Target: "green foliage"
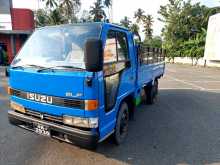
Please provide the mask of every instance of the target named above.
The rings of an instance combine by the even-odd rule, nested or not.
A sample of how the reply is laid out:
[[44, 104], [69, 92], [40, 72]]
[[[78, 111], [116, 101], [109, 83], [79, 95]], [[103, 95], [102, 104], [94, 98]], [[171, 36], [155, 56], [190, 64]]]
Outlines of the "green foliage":
[[60, 0], [60, 7], [64, 16], [66, 16], [69, 22], [74, 23], [72, 22], [77, 22], [76, 12], [77, 13], [78, 13], [81, 5], [81, 1], [79, 0]]
[[36, 11], [35, 15], [36, 19], [35, 17], [36, 26], [38, 27], [42, 27], [48, 25], [49, 25], [49, 17], [48, 13], [44, 10], [42, 9], [40, 9]]
[[152, 39], [153, 33], [153, 28], [152, 30], [153, 22], [153, 17], [151, 15], [147, 15], [143, 17], [143, 21], [144, 29], [143, 31], [145, 35], [145, 40], [147, 40]]
[[107, 8], [109, 8], [112, 4], [112, 0], [103, 0], [105, 1], [100, 0], [96, 0], [93, 5], [93, 6], [90, 7], [90, 11], [89, 12], [93, 18], [94, 23], [95, 22], [98, 22], [105, 21], [107, 17], [107, 16], [104, 9]]
[[41, 27], [51, 25], [57, 25], [61, 24], [68, 23], [68, 18], [63, 16], [63, 13], [61, 8], [57, 8], [53, 10], [50, 10], [40, 9], [36, 11], [35, 15], [36, 19], [35, 17], [36, 26], [38, 27]]
[[94, 5], [90, 7], [90, 11], [89, 11], [90, 13], [93, 17], [93, 21], [96, 22], [100, 22], [107, 17], [106, 16], [104, 9], [104, 5], [102, 5], [102, 0], [96, 0], [96, 2], [94, 2]]
[[162, 48], [162, 38], [160, 36], [156, 36], [150, 39], [144, 39], [146, 40], [142, 43], [146, 46], [149, 47], [158, 48]]
[[108, 9], [112, 4], [112, 0], [104, 0], [103, 4], [104, 2], [104, 7], [105, 5]]
[[158, 19], [166, 24], [164, 28], [163, 27], [162, 33], [164, 41], [163, 46], [167, 51], [168, 57], [173, 58], [177, 56], [186, 56], [197, 59], [203, 56], [204, 52], [206, 33], [208, 22], [209, 16], [210, 16], [220, 11], [220, 8], [216, 7], [217, 8], [209, 8], [205, 6], [200, 4], [201, 3], [192, 4], [190, 0], [186, 1], [182, 0], [169, 0], [168, 4], [164, 6], [160, 6], [160, 9], [158, 13], [162, 16]]
[[153, 33], [153, 28], [152, 30], [153, 23], [153, 19], [152, 15], [145, 15], [145, 13], [143, 9], [139, 8], [134, 14], [134, 18], [136, 19], [136, 23], [139, 24], [143, 25], [144, 28], [143, 31], [145, 35], [145, 40], [147, 40], [152, 39]]
[[126, 16], [120, 21], [120, 25], [123, 26], [128, 29], [130, 28], [132, 21], [130, 21], [130, 19]]
[[180, 51], [182, 55], [186, 55], [192, 59], [192, 65], [193, 63], [193, 59], [199, 60], [198, 59], [202, 57], [203, 57], [204, 52], [205, 48], [205, 44], [206, 30], [204, 29], [202, 29], [202, 32], [197, 34], [195, 37], [196, 38], [190, 39], [187, 41], [182, 42], [182, 44], [180, 46]]
[[138, 24], [134, 23], [130, 25], [130, 29], [135, 35], [139, 35], [140, 26], [139, 28]]
[[40, 27], [48, 25], [57, 25], [66, 23], [70, 23], [77, 22], [77, 18], [76, 15], [79, 11], [81, 5], [81, 1], [79, 0], [42, 0], [43, 2], [45, 1], [46, 3], [46, 8], [44, 9], [40, 9], [35, 12], [35, 16], [36, 24], [37, 27]]
[[50, 8], [57, 7], [58, 5], [57, 0], [42, 0], [43, 2], [46, 1], [46, 6]]
[[134, 14], [134, 18], [135, 18], [137, 23], [140, 23], [143, 19], [145, 11], [142, 9], [141, 8], [137, 9], [137, 10]]
[[109, 9], [112, 5], [112, 0], [96, 0], [92, 6], [91, 6], [89, 11], [84, 10], [81, 17], [77, 17], [77, 14], [80, 10], [81, 4], [81, 0], [42, 0], [40, 1], [45, 2], [46, 6], [46, 8], [44, 9], [40, 9], [37, 11], [35, 13], [36, 27], [40, 27], [48, 25], [56, 25], [68, 23], [83, 22], [95, 22], [106, 21], [107, 15], [106, 17], [105, 9], [107, 8]]

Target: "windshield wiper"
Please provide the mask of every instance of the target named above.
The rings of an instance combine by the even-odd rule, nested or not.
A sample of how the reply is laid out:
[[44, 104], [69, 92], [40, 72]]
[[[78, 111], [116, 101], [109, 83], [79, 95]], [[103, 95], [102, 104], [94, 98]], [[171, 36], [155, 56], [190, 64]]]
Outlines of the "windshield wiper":
[[29, 67], [41, 68], [45, 68], [45, 67], [33, 64], [26, 64], [28, 65], [24, 65], [12, 66], [11, 69], [23, 69]]
[[68, 66], [62, 65], [64, 66], [56, 66], [45, 68], [44, 68], [37, 70], [37, 72], [41, 72], [46, 70], [50, 70], [54, 71], [54, 69], [61, 68], [68, 69], [81, 70], [85, 70], [83, 68], [72, 66]]
[[12, 69], [24, 69], [24, 66], [14, 66], [12, 67], [10, 68]]

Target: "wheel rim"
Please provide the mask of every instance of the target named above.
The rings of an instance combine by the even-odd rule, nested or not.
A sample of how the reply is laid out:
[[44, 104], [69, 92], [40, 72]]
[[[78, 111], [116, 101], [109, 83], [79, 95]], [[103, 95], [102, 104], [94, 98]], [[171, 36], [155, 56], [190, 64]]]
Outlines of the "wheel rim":
[[128, 113], [125, 111], [124, 111], [120, 121], [120, 136], [124, 136], [127, 132], [128, 126]]

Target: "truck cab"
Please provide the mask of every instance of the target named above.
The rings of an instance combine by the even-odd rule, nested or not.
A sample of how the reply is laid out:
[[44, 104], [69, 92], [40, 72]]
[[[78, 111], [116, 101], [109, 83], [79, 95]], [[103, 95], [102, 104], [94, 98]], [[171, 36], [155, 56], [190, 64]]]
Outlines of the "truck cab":
[[9, 122], [12, 124], [39, 134], [70, 143], [79, 144], [87, 147], [94, 146], [111, 135], [114, 137], [116, 144], [121, 144], [126, 137], [128, 130], [128, 121], [134, 112], [135, 106], [139, 104], [144, 90], [146, 98], [154, 97], [157, 91], [153, 88], [158, 80], [164, 74], [164, 65], [163, 61], [157, 61], [157, 64], [144, 64], [144, 58], [139, 55], [138, 47], [135, 43], [133, 34], [128, 30], [116, 25], [105, 23], [84, 23], [82, 24], [72, 24], [40, 28], [35, 31], [28, 40], [13, 61], [9, 69], [9, 85], [8, 92], [10, 95], [10, 109], [8, 112]]

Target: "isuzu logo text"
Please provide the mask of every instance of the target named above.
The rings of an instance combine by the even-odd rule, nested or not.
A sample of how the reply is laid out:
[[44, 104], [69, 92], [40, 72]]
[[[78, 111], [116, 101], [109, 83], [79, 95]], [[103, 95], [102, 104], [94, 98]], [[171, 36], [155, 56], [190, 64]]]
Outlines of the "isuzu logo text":
[[27, 93], [27, 99], [39, 102], [45, 103], [52, 104], [53, 102], [52, 96], [48, 96], [32, 93]]

